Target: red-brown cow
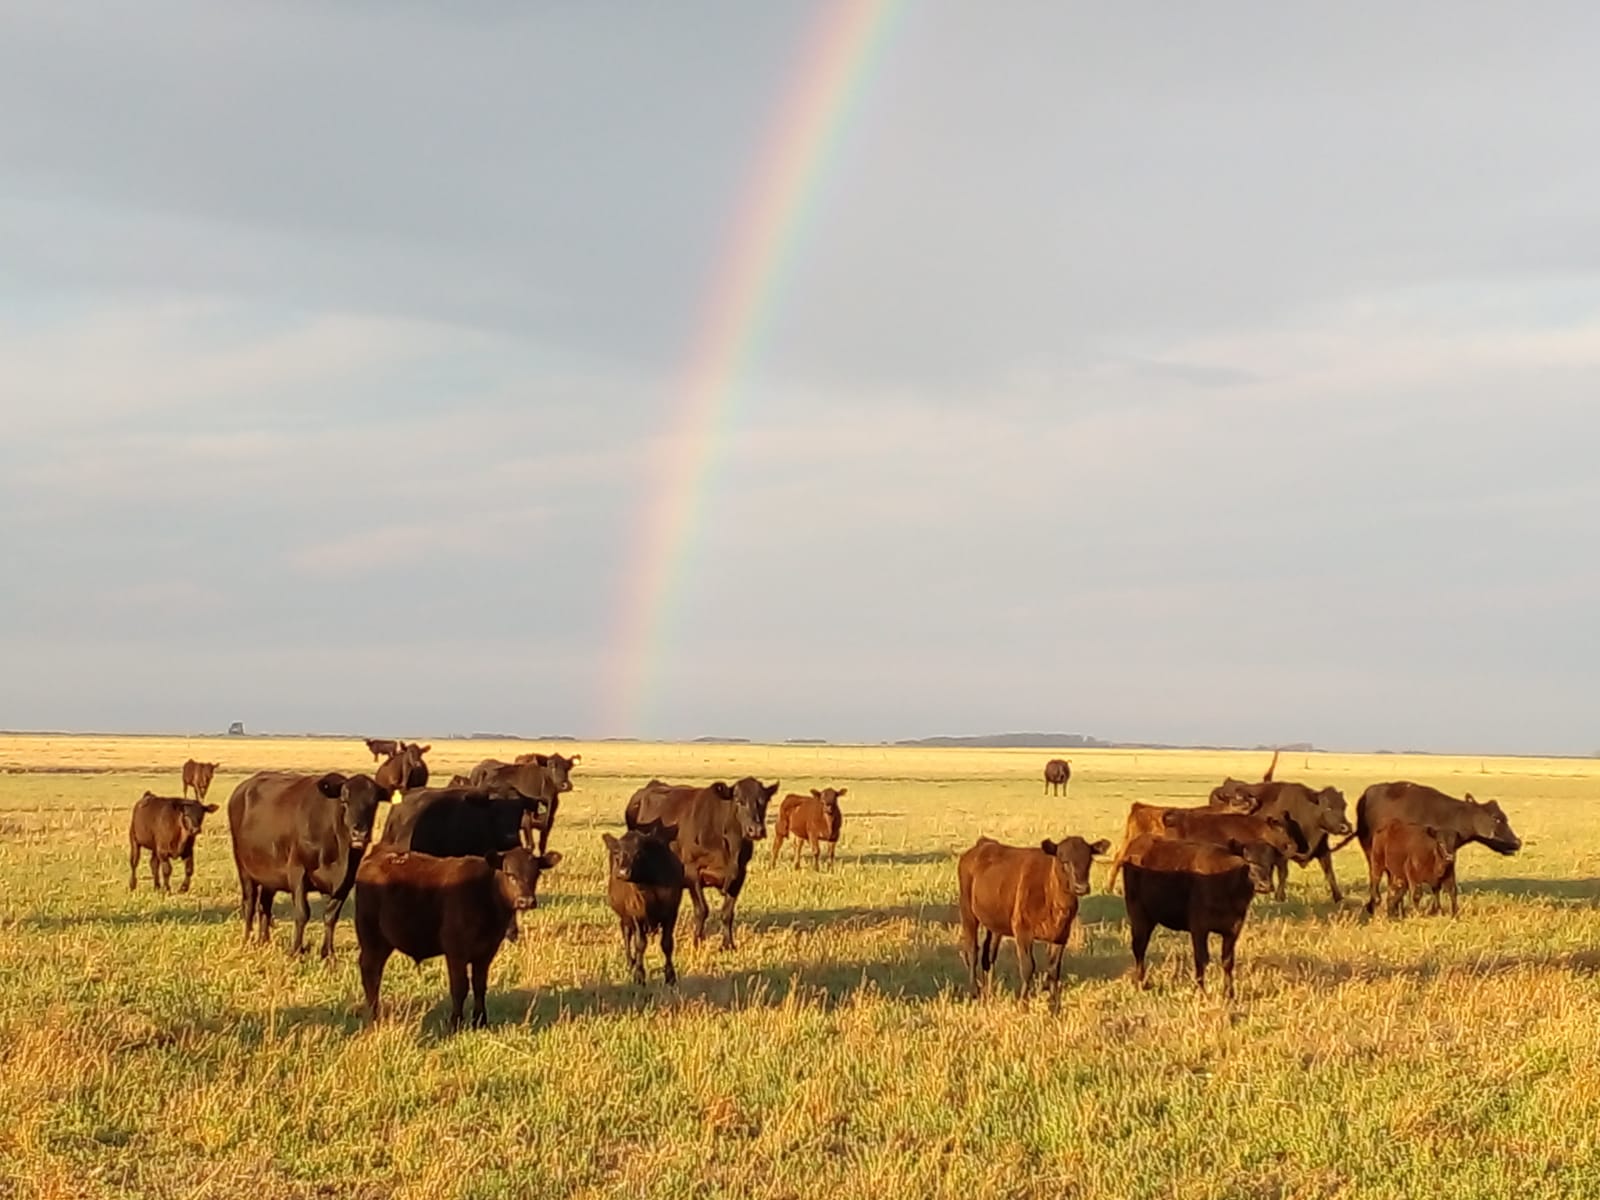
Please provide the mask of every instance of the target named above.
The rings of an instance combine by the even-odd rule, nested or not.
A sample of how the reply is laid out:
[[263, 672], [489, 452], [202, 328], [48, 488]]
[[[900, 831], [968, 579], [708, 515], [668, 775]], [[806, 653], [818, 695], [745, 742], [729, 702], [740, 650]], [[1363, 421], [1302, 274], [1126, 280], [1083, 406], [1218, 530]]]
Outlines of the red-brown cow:
[[192, 790], [196, 800], [205, 801], [216, 770], [219, 764], [215, 763], [204, 763], [191, 759], [182, 764], [182, 782], [183, 794], [186, 798]]
[[812, 789], [809, 795], [788, 794], [783, 801], [775, 824], [771, 863], [776, 866], [782, 844], [787, 837], [795, 837], [794, 868], [799, 870], [802, 850], [809, 843], [815, 871], [819, 868], [821, 845], [827, 844], [830, 871], [834, 864], [836, 847], [842, 824], [842, 814], [837, 800], [848, 792], [848, 788]]
[[1402, 821], [1390, 821], [1376, 831], [1372, 839], [1371, 894], [1376, 897], [1380, 881], [1386, 877], [1391, 887], [1387, 908], [1389, 917], [1401, 916], [1408, 891], [1414, 895], [1416, 907], [1420, 912], [1423, 888], [1432, 889], [1435, 915], [1441, 912], [1441, 889], [1448, 890], [1452, 905], [1452, 916], [1458, 915], [1455, 863], [1456, 852], [1464, 839], [1460, 833]]
[[158, 890], [171, 891], [172, 859], [181, 859], [185, 865], [185, 874], [178, 891], [183, 894], [189, 891], [194, 869], [193, 850], [196, 837], [201, 830], [205, 815], [217, 811], [218, 806], [184, 798], [160, 797], [146, 791], [134, 806], [129, 829], [130, 857], [130, 890], [135, 890], [137, 869], [142, 851], [149, 850], [153, 886]]

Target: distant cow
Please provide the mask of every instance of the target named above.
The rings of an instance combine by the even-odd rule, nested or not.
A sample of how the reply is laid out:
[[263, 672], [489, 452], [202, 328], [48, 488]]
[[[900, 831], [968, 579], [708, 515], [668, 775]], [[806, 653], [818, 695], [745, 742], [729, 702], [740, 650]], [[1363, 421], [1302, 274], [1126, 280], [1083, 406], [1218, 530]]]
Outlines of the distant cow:
[[1053, 788], [1056, 795], [1064, 792], [1070, 780], [1071, 772], [1070, 764], [1067, 760], [1059, 759], [1051, 759], [1045, 764], [1044, 771], [1045, 794], [1051, 794]]
[[134, 806], [129, 829], [130, 857], [130, 890], [135, 890], [137, 870], [142, 850], [149, 850], [153, 886], [158, 890], [171, 891], [172, 859], [182, 859], [186, 873], [178, 890], [182, 894], [189, 891], [194, 869], [193, 850], [196, 837], [201, 830], [205, 815], [216, 811], [218, 806], [184, 798], [160, 797], [146, 791]]
[[374, 762], [396, 755], [400, 750], [401, 742], [391, 739], [375, 739], [367, 738], [364, 743], [373, 756]]
[[641, 828], [656, 823], [671, 827], [671, 849], [684, 866], [695, 914], [695, 942], [703, 941], [709, 909], [703, 890], [712, 886], [723, 892], [723, 949], [734, 949], [735, 905], [745, 880], [755, 842], [766, 836], [765, 811], [779, 783], [765, 785], [751, 776], [730, 785], [722, 781], [703, 787], [672, 785], [654, 779], [631, 796], [624, 817], [628, 828]]
[[675, 928], [686, 883], [684, 867], [670, 847], [670, 832], [657, 825], [648, 830], [631, 828], [620, 837], [607, 833], [601, 836], [608, 854], [607, 899], [619, 920], [624, 949], [634, 982], [641, 985], [646, 982], [644, 958], [651, 935], [658, 932], [664, 960], [664, 981], [671, 986], [677, 978], [672, 959]]
[[1179, 808], [1135, 803], [1130, 806], [1122, 846], [1113, 862], [1106, 888], [1112, 890], [1130, 847], [1142, 836], [1196, 841], [1225, 845], [1231, 841], [1260, 842], [1272, 848], [1280, 864], [1287, 861], [1288, 856], [1305, 848], [1305, 843], [1296, 830], [1280, 817], [1265, 817], [1209, 807]]
[[814, 870], [818, 870], [821, 844], [827, 844], [831, 871], [843, 819], [837, 800], [848, 792], [848, 788], [830, 788], [812, 789], [809, 795], [789, 794], [783, 799], [775, 826], [771, 862], [776, 867], [781, 847], [786, 837], [793, 836], [795, 840], [794, 867], [799, 870], [802, 848], [809, 843]]
[[391, 793], [426, 787], [430, 773], [423, 756], [431, 750], [431, 745], [425, 746], [401, 741], [395, 752], [378, 767], [374, 775], [375, 781], [379, 787]]
[[495, 790], [514, 790], [525, 797], [542, 799], [545, 803], [537, 813], [531, 810], [524, 819], [522, 830], [524, 843], [532, 849], [536, 843], [539, 854], [545, 852], [559, 805], [559, 796], [572, 788], [571, 769], [581, 761], [581, 755], [566, 757], [559, 754], [531, 754], [520, 756], [517, 762], [509, 764], [493, 759], [483, 760], [469, 775], [470, 786]]
[[1234, 996], [1235, 947], [1254, 895], [1271, 891], [1276, 863], [1265, 844], [1257, 842], [1220, 847], [1211, 844], [1143, 836], [1125, 850], [1124, 892], [1136, 969], [1135, 984], [1142, 988], [1145, 981], [1145, 955], [1153, 931], [1157, 926], [1191, 934], [1197, 987], [1203, 990], [1211, 933], [1220, 935], [1225, 997]]
[[[1365, 909], [1369, 914], [1376, 910], [1380, 880], [1372, 849], [1376, 831], [1395, 820], [1433, 828], [1441, 835], [1450, 835], [1457, 846], [1475, 841], [1502, 855], [1516, 854], [1522, 845], [1497, 801], [1477, 802], [1470, 793], [1458, 800], [1428, 786], [1404, 781], [1373, 785], [1366, 790], [1358, 801], [1355, 837], [1359, 838], [1369, 866], [1369, 899]], [[1454, 865], [1452, 861], [1449, 884], [1454, 904]]]
[[[1008, 936], [1015, 940], [1020, 976], [1020, 998], [1027, 999], [1035, 968], [1032, 947], [1036, 940], [1050, 945], [1047, 966], [1052, 1007], [1057, 1003], [1062, 955], [1076, 917], [1080, 897], [1089, 892], [1091, 857], [1107, 853], [1111, 843], [1103, 840], [1091, 844], [1074, 835], [1058, 843], [1047, 838], [1037, 847], [1015, 847], [981, 836], [957, 863], [963, 959], [968, 963], [971, 990], [975, 997], [990, 979], [999, 944]], [[977, 944], [980, 926], [985, 931], [982, 948]]]
[[205, 763], [190, 759], [185, 762], [182, 768], [182, 793], [186, 798], [192, 789], [196, 800], [205, 801], [218, 764], [216, 763]]
[[505, 853], [479, 857], [437, 857], [415, 851], [379, 850], [362, 863], [356, 874], [356, 929], [360, 950], [360, 971], [370, 1020], [379, 1019], [381, 982], [388, 957], [397, 950], [417, 962], [443, 955], [446, 960], [452, 1006], [450, 1028], [459, 1029], [470, 984], [474, 999], [472, 1025], [487, 1026], [486, 999], [487, 972], [519, 910], [530, 907], [540, 868], [521, 847]]
[[304, 951], [304, 931], [309, 918], [309, 895], [314, 891], [327, 897], [324, 909], [325, 932], [320, 955], [327, 957], [333, 953], [334, 929], [372, 831], [379, 804], [391, 796], [367, 776], [330, 773], [319, 776], [262, 771], [239, 783], [229, 800], [228, 811], [233, 852], [241, 887], [245, 937], [249, 940], [255, 918], [260, 915], [260, 941], [269, 939], [273, 897], [281, 890], [292, 894], [295, 922], [292, 950], [297, 954]]
[[[506, 853], [521, 846], [520, 833], [526, 813], [537, 810], [542, 802], [510, 791], [498, 795], [477, 788], [422, 789], [411, 790], [391, 809], [377, 844], [387, 851], [414, 850], [433, 857], [484, 856], [493, 853]], [[530, 856], [538, 870], [551, 869], [562, 859], [558, 852]], [[529, 907], [536, 907], [536, 875], [528, 890]]]
[[1370, 894], [1376, 897], [1381, 879], [1387, 877], [1391, 890], [1387, 910], [1389, 917], [1400, 917], [1408, 891], [1414, 896], [1414, 905], [1420, 912], [1424, 887], [1432, 891], [1435, 915], [1441, 912], [1441, 889], [1448, 890], [1452, 904], [1452, 916], [1458, 915], [1455, 863], [1456, 852], [1463, 840], [1459, 834], [1403, 821], [1390, 821], [1377, 830], [1373, 837]]

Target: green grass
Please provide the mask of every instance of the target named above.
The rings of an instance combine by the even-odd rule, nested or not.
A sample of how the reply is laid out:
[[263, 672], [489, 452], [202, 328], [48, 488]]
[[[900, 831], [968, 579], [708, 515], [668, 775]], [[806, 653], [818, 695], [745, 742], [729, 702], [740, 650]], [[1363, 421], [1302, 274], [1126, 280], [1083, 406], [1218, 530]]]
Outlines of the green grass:
[[[194, 892], [170, 897], [126, 889], [127, 811], [145, 787], [173, 793], [183, 757], [222, 757], [214, 801], [255, 767], [354, 768], [370, 761], [354, 743], [2, 738], [0, 742], [0, 925], [0, 1195], [229, 1197], [764, 1196], [1393, 1197], [1592, 1196], [1600, 1193], [1600, 763], [1287, 755], [1279, 776], [1342, 786], [1352, 803], [1366, 783], [1405, 777], [1501, 800], [1526, 847], [1513, 859], [1465, 850], [1461, 918], [1365, 919], [1365, 873], [1354, 845], [1337, 858], [1351, 898], [1336, 911], [1317, 869], [1293, 872], [1288, 903], [1258, 902], [1241, 941], [1238, 1000], [1193, 994], [1186, 937], [1157, 933], [1150, 992], [1134, 991], [1119, 897], [1087, 897], [1083, 945], [1068, 952], [1060, 1013], [1015, 1001], [1015, 959], [1008, 943], [991, 1000], [969, 1002], [955, 946], [955, 855], [982, 832], [1018, 843], [1071, 833], [1117, 839], [1130, 800], [1197, 802], [1222, 775], [1259, 773], [1258, 756], [1080, 751], [1068, 797], [1043, 796], [1039, 752], [589, 745], [551, 843], [567, 856], [491, 972], [490, 1030], [447, 1037], [444, 965], [392, 960], [385, 986], [389, 1019], [364, 1028], [348, 913], [333, 964], [289, 959], [283, 898], [272, 948], [243, 947], [224, 812], [201, 835]], [[679, 946], [680, 988], [664, 989], [654, 946], [648, 988], [628, 984], [617, 931], [603, 900], [601, 836], [646, 777], [726, 778], [749, 771], [794, 789], [848, 783], [838, 870], [821, 876], [757, 860], [741, 906], [737, 952]], [[509, 747], [438, 743], [430, 763], [442, 776]]]

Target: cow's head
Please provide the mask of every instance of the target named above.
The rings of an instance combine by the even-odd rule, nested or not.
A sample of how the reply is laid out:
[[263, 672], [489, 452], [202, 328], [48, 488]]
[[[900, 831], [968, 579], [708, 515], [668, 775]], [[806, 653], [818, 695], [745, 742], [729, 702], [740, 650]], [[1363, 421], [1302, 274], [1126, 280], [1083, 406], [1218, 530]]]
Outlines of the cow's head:
[[1229, 842], [1227, 848], [1229, 852], [1244, 860], [1249, 872], [1249, 878], [1254, 892], [1260, 894], [1272, 892], [1275, 886], [1274, 878], [1277, 871], [1284, 861], [1284, 854], [1274, 846], [1264, 841], [1239, 842], [1235, 840]]
[[1513, 832], [1506, 816], [1497, 801], [1477, 802], [1469, 792], [1464, 799], [1471, 807], [1469, 815], [1471, 837], [1499, 854], [1508, 855], [1517, 853], [1522, 847], [1521, 839]]
[[1046, 839], [1041, 842], [1041, 849], [1055, 860], [1055, 869], [1064, 888], [1073, 895], [1086, 895], [1090, 889], [1090, 870], [1093, 856], [1106, 854], [1110, 849], [1110, 843], [1103, 839], [1093, 843], [1086, 842], [1083, 838], [1073, 835], [1059, 842]]
[[485, 857], [496, 873], [497, 882], [505, 899], [517, 910], [537, 909], [537, 887], [540, 875], [559, 864], [563, 856], [555, 850], [540, 856], [520, 847], [504, 852], [495, 852]]
[[218, 806], [214, 803], [204, 803], [192, 800], [185, 800], [180, 805], [178, 814], [180, 823], [186, 835], [191, 837], [197, 835], [201, 830], [205, 815], [217, 811]]
[[573, 785], [570, 776], [571, 769], [580, 762], [581, 756], [575, 755], [569, 758], [556, 753], [545, 756], [544, 769], [556, 786], [556, 790], [560, 792], [570, 791]]
[[611, 876], [625, 882], [633, 882], [642, 856], [648, 853], [648, 844], [651, 839], [644, 833], [638, 830], [629, 830], [620, 837], [608, 833], [601, 836], [608, 852], [608, 868]]
[[1348, 819], [1345, 795], [1339, 790], [1332, 787], [1325, 787], [1316, 794], [1316, 801], [1320, 816], [1320, 828], [1332, 836], [1344, 836], [1353, 831]]
[[847, 794], [848, 788], [830, 788], [812, 789], [810, 794], [819, 801], [824, 812], [830, 819], [838, 816], [840, 811], [838, 803], [839, 798]]
[[1209, 806], [1216, 809], [1245, 814], [1253, 813], [1260, 806], [1263, 790], [1259, 784], [1254, 784], [1227, 777], [1222, 784], [1212, 790], [1209, 796]]
[[372, 838], [373, 829], [379, 805], [391, 799], [391, 792], [379, 787], [372, 777], [363, 775], [345, 776], [338, 773], [330, 773], [318, 779], [317, 788], [324, 796], [338, 801], [340, 822], [353, 850], [364, 850]]
[[739, 809], [742, 832], [745, 838], [752, 841], [766, 838], [766, 811], [773, 794], [778, 790], [779, 780], [767, 786], [753, 777], [747, 777], [738, 781], [733, 787], [733, 797]]

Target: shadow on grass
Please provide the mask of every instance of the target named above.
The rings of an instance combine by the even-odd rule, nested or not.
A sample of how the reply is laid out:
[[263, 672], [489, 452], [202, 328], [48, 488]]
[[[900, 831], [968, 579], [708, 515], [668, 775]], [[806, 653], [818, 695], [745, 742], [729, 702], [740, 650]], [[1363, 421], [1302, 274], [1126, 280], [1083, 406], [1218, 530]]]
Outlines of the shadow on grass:
[[1600, 879], [1568, 879], [1492, 878], [1474, 881], [1462, 880], [1459, 884], [1459, 891], [1463, 897], [1473, 894], [1497, 894], [1512, 897], [1560, 900], [1591, 904], [1600, 903]]
[[119, 927], [142, 925], [213, 925], [240, 920], [239, 903], [193, 906], [184, 902], [181, 896], [173, 895], [170, 907], [130, 909], [57, 914], [39, 914], [20, 917], [16, 923], [19, 928], [43, 931], [58, 931], [96, 925]]
[[[1427, 959], [1401, 963], [1335, 960], [1300, 954], [1276, 954], [1250, 955], [1250, 963], [1259, 970], [1276, 972], [1288, 982], [1316, 981], [1323, 984], [1354, 980], [1377, 981], [1400, 978], [1424, 981], [1451, 974], [1482, 976], [1526, 968], [1555, 968], [1585, 974], [1600, 973], [1600, 949], [1562, 953], [1489, 954], [1477, 958], [1452, 960]], [[1245, 944], [1241, 940], [1241, 962]]]
[[840, 862], [870, 865], [875, 864], [916, 865], [950, 862], [953, 866], [960, 852], [948, 850], [931, 850], [929, 851], [874, 851], [850, 855], [840, 855]]
[[783, 910], [751, 913], [747, 919], [749, 925], [755, 930], [776, 929], [809, 930], [843, 926], [855, 929], [869, 928], [905, 921], [951, 926], [957, 920], [956, 906], [948, 903], [931, 903], [890, 906], [855, 906], [826, 909]]

